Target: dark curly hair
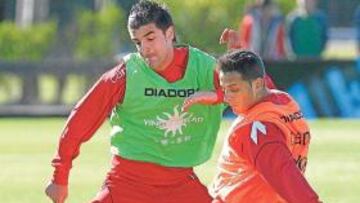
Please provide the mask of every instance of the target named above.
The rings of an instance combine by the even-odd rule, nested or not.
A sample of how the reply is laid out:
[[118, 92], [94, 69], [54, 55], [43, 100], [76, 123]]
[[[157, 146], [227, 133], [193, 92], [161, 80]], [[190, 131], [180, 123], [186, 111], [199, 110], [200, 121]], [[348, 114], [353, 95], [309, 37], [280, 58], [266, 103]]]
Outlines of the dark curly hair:
[[253, 52], [246, 50], [236, 50], [225, 54], [218, 59], [218, 62], [220, 70], [221, 71], [225, 73], [234, 71], [240, 73], [243, 79], [247, 81], [252, 81], [258, 78], [264, 78], [265, 76], [265, 69], [264, 64], [262, 60], [258, 55]]
[[150, 23], [154, 23], [156, 26], [158, 28], [165, 32], [169, 27], [173, 25], [172, 17], [171, 16], [168, 10], [165, 6], [166, 5], [161, 5], [158, 3], [154, 1], [148, 0], [142, 0], [137, 3], [133, 5], [130, 11], [128, 19], [128, 27], [131, 29], [137, 29], [141, 27]]

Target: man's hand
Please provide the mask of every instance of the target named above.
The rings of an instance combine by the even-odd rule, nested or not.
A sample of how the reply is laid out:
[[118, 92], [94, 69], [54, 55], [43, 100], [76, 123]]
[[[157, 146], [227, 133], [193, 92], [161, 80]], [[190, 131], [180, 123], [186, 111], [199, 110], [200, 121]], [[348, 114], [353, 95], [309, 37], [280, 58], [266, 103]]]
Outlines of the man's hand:
[[227, 44], [228, 51], [229, 50], [234, 49], [238, 49], [242, 47], [241, 45], [240, 38], [240, 34], [236, 31], [232, 29], [228, 28], [225, 28], [223, 32], [220, 37], [219, 43], [222, 44]]
[[45, 190], [46, 195], [54, 202], [52, 203], [64, 203], [66, 198], [67, 198], [68, 194], [68, 186], [66, 185], [60, 185], [50, 182], [47, 186]]
[[212, 91], [207, 92], [203, 91], [204, 92], [197, 92], [185, 99], [182, 107], [182, 111], [187, 111], [192, 105], [197, 104], [201, 104], [210, 105], [218, 103], [219, 99], [218, 94], [217, 96], [216, 92], [210, 92]]

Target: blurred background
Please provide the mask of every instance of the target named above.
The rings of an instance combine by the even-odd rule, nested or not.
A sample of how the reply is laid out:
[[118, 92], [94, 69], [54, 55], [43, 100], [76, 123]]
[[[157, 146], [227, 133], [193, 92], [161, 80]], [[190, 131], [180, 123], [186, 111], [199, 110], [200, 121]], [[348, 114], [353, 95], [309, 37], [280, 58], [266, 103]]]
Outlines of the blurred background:
[[[297, 99], [308, 118], [327, 117], [360, 118], [360, 63], [356, 63], [358, 54], [360, 14], [356, 15], [356, 10], [359, 5], [358, 0], [290, 0], [252, 0], [224, 1], [211, 0], [177, 1], [165, 1], [173, 15], [179, 41], [198, 47], [217, 56], [227, 50], [218, 44], [218, 39], [223, 29], [229, 27], [240, 32], [243, 46], [259, 53], [266, 61], [268, 71], [280, 89], [287, 91]], [[47, 115], [67, 115], [72, 106], [89, 88], [100, 74], [114, 66], [120, 57], [135, 50], [129, 38], [126, 26], [126, 19], [130, 8], [134, 1], [128, 0], [0, 0], [0, 116]]]
[[[356, 191], [360, 191], [360, 176], [358, 172], [360, 165], [360, 141], [358, 137], [360, 128], [360, 0], [354, 0], [202, 0], [188, 0], [184, 1], [162, 0], [169, 8], [175, 23], [178, 42], [192, 45], [217, 56], [225, 52], [227, 47], [218, 44], [219, 37], [224, 28], [229, 27], [239, 32], [243, 47], [254, 50], [264, 58], [267, 70], [279, 88], [290, 93], [300, 104], [306, 117], [311, 119], [310, 123], [313, 135], [308, 174], [308, 178], [325, 202], [360, 202], [360, 198]], [[129, 11], [135, 0], [0, 0], [0, 181], [0, 196], [4, 202], [47, 202], [43, 190], [52, 170], [50, 163], [64, 122], [71, 109], [103, 72], [114, 67], [122, 56], [135, 50], [127, 32], [126, 21]], [[76, 161], [71, 183], [69, 202], [85, 202], [90, 200], [98, 190], [109, 166], [109, 147], [108, 138], [109, 126], [105, 125], [89, 143], [82, 150], [82, 156]], [[227, 109], [213, 157], [208, 163], [197, 168], [202, 180], [207, 184], [216, 170], [215, 162], [228, 126], [234, 116], [231, 111]]]

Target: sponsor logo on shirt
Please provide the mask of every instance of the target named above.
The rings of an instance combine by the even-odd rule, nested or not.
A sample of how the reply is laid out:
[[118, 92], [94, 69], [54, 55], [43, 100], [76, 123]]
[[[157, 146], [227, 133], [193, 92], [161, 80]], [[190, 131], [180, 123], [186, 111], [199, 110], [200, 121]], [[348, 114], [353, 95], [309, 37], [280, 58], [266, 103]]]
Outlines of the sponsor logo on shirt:
[[304, 117], [302, 112], [300, 111], [298, 111], [291, 114], [287, 115], [283, 115], [279, 118], [281, 119], [286, 123], [295, 121], [303, 118]]
[[305, 145], [309, 144], [310, 140], [310, 132], [301, 133], [299, 132], [297, 133], [292, 133], [291, 136], [292, 141], [291, 139], [292, 146], [293, 145]]
[[144, 91], [144, 95], [150, 97], [187, 97], [193, 94], [197, 91], [199, 91], [199, 89], [171, 89], [153, 88], [145, 88]]
[[[115, 73], [111, 78], [111, 82], [114, 83], [115, 83], [122, 78], [125, 77], [125, 69], [123, 68], [117, 67], [116, 71], [115, 69]], [[119, 66], [121, 66], [120, 64]]]
[[169, 113], [170, 112], [163, 112], [154, 119], [144, 119], [145, 126], [151, 126], [155, 127], [164, 131], [163, 137], [158, 141], [163, 145], [175, 144], [179, 144], [190, 141], [192, 137], [183, 133], [183, 129], [187, 127], [191, 123], [202, 123], [205, 119], [202, 117], [196, 116], [192, 113], [188, 112], [181, 112], [178, 105], [174, 107], [173, 112]]
[[303, 174], [304, 173], [306, 169], [307, 161], [307, 157], [302, 157], [300, 154], [296, 160], [295, 158], [295, 162], [297, 166], [300, 170]]

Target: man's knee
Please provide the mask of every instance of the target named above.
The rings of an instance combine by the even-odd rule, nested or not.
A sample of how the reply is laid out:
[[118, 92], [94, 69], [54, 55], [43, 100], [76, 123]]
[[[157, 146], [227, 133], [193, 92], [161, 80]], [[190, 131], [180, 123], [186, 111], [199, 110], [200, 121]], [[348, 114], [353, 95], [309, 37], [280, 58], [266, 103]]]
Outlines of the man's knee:
[[91, 202], [92, 203], [114, 203], [111, 196], [110, 189], [109, 191], [108, 187], [104, 187], [101, 191], [98, 192], [96, 196]]

